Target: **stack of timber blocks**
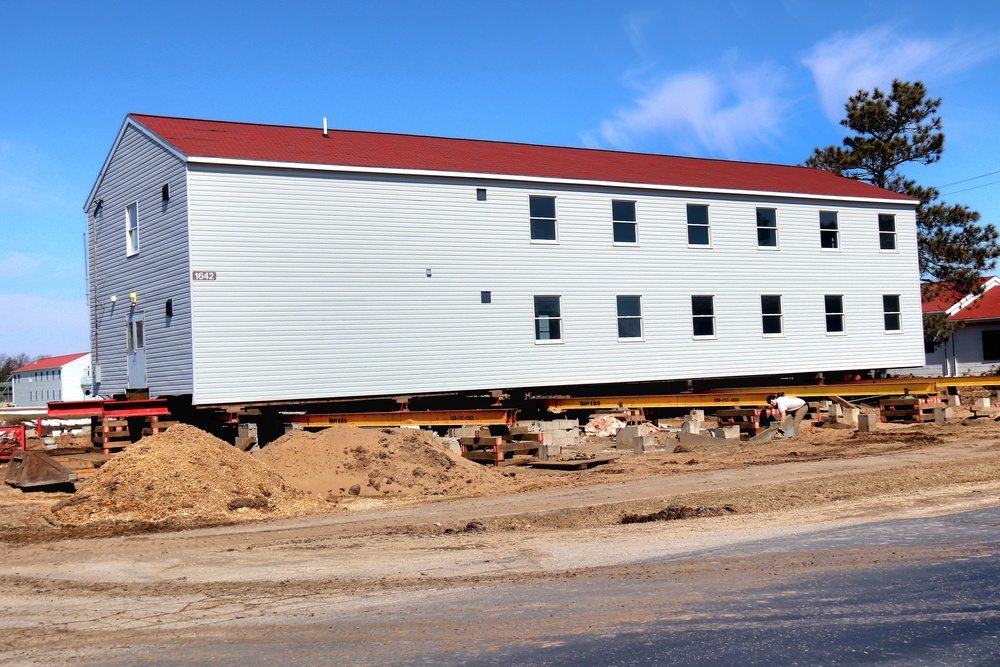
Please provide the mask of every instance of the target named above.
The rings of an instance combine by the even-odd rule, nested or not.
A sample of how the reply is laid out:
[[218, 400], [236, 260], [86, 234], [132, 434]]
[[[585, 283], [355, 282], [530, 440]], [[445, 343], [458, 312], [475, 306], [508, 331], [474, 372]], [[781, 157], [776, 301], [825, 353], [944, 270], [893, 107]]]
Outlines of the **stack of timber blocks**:
[[894, 421], [907, 421], [920, 422], [933, 421], [939, 423], [944, 423], [952, 418], [952, 409], [947, 407], [937, 396], [922, 398], [907, 396], [880, 400], [881, 422]]
[[94, 447], [106, 454], [110, 454], [112, 450], [119, 450], [131, 443], [131, 435], [127, 418], [115, 418], [103, 416], [93, 416], [91, 420], [91, 436]]

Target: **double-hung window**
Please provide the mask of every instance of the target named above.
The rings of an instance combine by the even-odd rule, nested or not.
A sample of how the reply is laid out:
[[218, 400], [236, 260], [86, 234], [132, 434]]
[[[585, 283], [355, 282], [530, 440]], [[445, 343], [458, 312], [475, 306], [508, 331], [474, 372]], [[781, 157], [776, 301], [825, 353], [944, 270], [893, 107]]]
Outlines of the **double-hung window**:
[[696, 337], [715, 337], [715, 325], [714, 296], [700, 295], [692, 296], [692, 313], [693, 335]]
[[557, 242], [557, 226], [555, 197], [547, 196], [529, 196], [530, 222], [530, 235], [531, 241], [540, 242]]
[[822, 211], [819, 213], [820, 219], [820, 232], [821, 248], [826, 249], [838, 249], [840, 246], [839, 231], [839, 224], [837, 212], [833, 211]]
[[633, 244], [637, 243], [636, 207], [634, 201], [623, 201], [613, 200], [612, 205], [613, 231], [613, 241], [617, 244]]
[[136, 201], [127, 206], [125, 211], [127, 256], [136, 255], [139, 251], [138, 206]]
[[710, 246], [711, 241], [710, 228], [709, 207], [705, 205], [687, 204], [688, 246]]
[[781, 295], [761, 295], [762, 332], [766, 336], [781, 336], [783, 333], [782, 308]]
[[895, 216], [892, 214], [878, 214], [879, 238], [879, 246], [881, 251], [894, 251], [897, 249], [896, 242], [896, 235]]
[[898, 332], [902, 331], [900, 302], [900, 295], [883, 295], [882, 299], [883, 305], [884, 330], [887, 332]]
[[826, 330], [828, 334], [842, 334], [846, 332], [843, 299], [843, 295], [824, 295], [825, 308]]
[[642, 330], [641, 296], [635, 295], [618, 295], [617, 301], [618, 339], [641, 339], [643, 335]]
[[778, 244], [777, 229], [776, 209], [770, 208], [756, 208], [757, 232], [757, 242], [759, 248], [776, 248]]
[[561, 321], [561, 297], [553, 295], [545, 295], [541, 296], [534, 296], [534, 308], [535, 338], [536, 342], [557, 342], [562, 340]]

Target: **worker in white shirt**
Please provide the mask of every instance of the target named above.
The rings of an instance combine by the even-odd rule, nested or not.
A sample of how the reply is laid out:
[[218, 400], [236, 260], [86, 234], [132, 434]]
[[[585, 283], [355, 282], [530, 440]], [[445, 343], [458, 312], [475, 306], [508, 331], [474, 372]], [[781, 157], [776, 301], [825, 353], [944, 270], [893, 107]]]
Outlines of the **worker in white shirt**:
[[804, 400], [797, 397], [781, 395], [770, 395], [766, 398], [770, 406], [778, 411], [779, 432], [786, 437], [794, 437], [798, 431], [798, 427], [808, 411], [808, 406]]
[[794, 396], [776, 395], [768, 395], [767, 400], [771, 407], [777, 409], [779, 413], [779, 421], [784, 421], [788, 414], [795, 414], [800, 410], [806, 407], [806, 402], [802, 399]]

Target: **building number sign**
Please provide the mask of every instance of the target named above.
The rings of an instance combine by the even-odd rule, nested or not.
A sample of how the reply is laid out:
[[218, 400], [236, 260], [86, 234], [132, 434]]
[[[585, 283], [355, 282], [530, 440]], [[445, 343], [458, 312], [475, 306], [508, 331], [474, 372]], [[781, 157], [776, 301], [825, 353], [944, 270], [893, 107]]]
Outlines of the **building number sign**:
[[213, 271], [192, 271], [192, 279], [196, 281], [214, 281], [217, 277], [217, 273]]

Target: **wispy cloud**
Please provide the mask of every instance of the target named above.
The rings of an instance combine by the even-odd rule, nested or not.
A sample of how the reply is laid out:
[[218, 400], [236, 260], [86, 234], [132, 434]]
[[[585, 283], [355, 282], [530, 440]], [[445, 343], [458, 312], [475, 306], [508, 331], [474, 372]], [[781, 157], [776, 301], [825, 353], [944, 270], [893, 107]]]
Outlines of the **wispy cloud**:
[[904, 37], [888, 26], [880, 26], [855, 34], [841, 32], [818, 44], [801, 60], [812, 73], [824, 113], [832, 120], [837, 121], [842, 117], [846, 100], [860, 89], [870, 89], [877, 86], [887, 90], [894, 78], [926, 80], [959, 72], [995, 56], [997, 51], [995, 46], [972, 38], [968, 35], [937, 38]]
[[788, 104], [781, 93], [784, 87], [784, 71], [780, 68], [763, 65], [754, 68], [740, 68], [722, 65], [718, 70], [705, 69], [674, 74], [658, 82], [635, 99], [631, 107], [618, 111], [613, 118], [603, 121], [597, 130], [586, 133], [582, 140], [590, 147], [610, 146], [619, 149], [631, 149], [638, 140], [654, 137], [666, 139], [672, 148], [690, 154], [706, 154], [710, 156], [737, 157], [741, 149], [748, 145], [768, 142], [779, 135], [784, 111]]

